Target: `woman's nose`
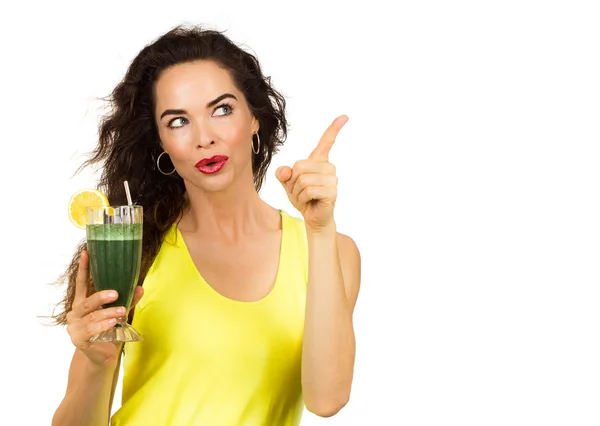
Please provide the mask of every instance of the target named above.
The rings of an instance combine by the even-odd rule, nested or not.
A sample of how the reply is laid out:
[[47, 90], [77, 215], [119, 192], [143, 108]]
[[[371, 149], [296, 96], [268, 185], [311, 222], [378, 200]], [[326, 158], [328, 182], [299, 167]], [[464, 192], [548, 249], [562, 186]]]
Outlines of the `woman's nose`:
[[215, 136], [213, 130], [209, 124], [204, 124], [199, 126], [198, 124], [196, 134], [194, 135], [194, 139], [196, 143], [197, 148], [206, 148], [215, 143]]

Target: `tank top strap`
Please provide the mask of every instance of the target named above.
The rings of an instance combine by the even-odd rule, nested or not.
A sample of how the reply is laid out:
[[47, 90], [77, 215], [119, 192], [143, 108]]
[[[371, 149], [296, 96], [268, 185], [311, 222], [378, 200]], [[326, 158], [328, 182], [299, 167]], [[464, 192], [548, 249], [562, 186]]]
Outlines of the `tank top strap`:
[[302, 218], [295, 217], [281, 209], [282, 221], [284, 221], [282, 228], [288, 233], [285, 237], [289, 243], [287, 253], [288, 259], [285, 260], [291, 261], [301, 268], [303, 271], [305, 282], [308, 278], [308, 245], [305, 224]]

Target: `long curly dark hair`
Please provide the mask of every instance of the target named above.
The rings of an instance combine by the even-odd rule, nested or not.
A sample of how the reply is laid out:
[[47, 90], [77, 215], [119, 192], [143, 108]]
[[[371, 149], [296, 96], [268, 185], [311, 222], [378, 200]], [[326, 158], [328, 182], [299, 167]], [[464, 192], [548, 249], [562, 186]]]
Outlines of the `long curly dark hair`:
[[[154, 86], [162, 71], [174, 65], [201, 60], [212, 60], [229, 72], [238, 89], [243, 93], [251, 111], [259, 122], [260, 152], [253, 157], [253, 171], [255, 188], [259, 191], [273, 156], [286, 139], [288, 125], [285, 115], [286, 102], [282, 94], [275, 90], [269, 77], [263, 75], [259, 62], [255, 56], [234, 43], [223, 32], [194, 26], [177, 26], [146, 46], [131, 63], [123, 79], [106, 99], [110, 106], [110, 113], [104, 116], [99, 123], [99, 143], [79, 169], [93, 165], [104, 166], [97, 188], [105, 193], [112, 205], [128, 204], [123, 182], [128, 181], [134, 203], [144, 207], [143, 242], [141, 271], [138, 284], [142, 284], [147, 272], [159, 251], [165, 234], [182, 213], [186, 203], [184, 181], [176, 174], [166, 176], [157, 169], [156, 160], [162, 151], [154, 114]], [[75, 285], [80, 255], [86, 244], [83, 240], [77, 248], [70, 264], [57, 283], [67, 285], [64, 298], [57, 306], [62, 308], [60, 312], [52, 316], [55, 324], [66, 325], [66, 314], [71, 310], [75, 294]], [[163, 165], [161, 159], [161, 170], [170, 170], [169, 165]], [[91, 282], [88, 294], [95, 292]]]

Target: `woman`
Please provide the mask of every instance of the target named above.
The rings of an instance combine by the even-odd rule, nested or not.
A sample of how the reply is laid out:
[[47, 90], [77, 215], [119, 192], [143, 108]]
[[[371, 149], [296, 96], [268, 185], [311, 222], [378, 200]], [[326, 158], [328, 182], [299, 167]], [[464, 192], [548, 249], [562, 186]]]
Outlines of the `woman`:
[[[299, 425], [303, 407], [320, 416], [333, 416], [347, 403], [350, 394], [355, 353], [352, 315], [360, 284], [360, 254], [352, 239], [337, 232], [333, 214], [337, 180], [334, 166], [328, 162], [328, 154], [347, 117], [338, 117], [325, 132], [309, 158], [278, 169], [275, 174], [302, 218], [295, 218], [266, 204], [258, 194], [272, 157], [286, 137], [285, 101], [262, 73], [258, 60], [217, 31], [177, 27], [143, 49], [133, 61], [124, 78], [112, 94], [113, 112], [101, 122], [99, 144], [88, 164], [104, 163], [100, 186], [113, 204], [126, 204], [123, 181], [128, 180], [135, 203], [145, 207], [142, 272], [134, 300], [135, 314], [130, 320], [145, 340], [125, 345], [122, 407], [112, 416], [113, 425]], [[90, 337], [113, 326], [113, 319], [123, 314], [116, 308], [100, 309], [101, 305], [117, 297], [109, 291], [94, 292], [88, 278], [88, 256], [82, 244], [65, 276], [68, 283], [64, 312], [56, 317], [66, 327], [76, 348], [70, 369], [66, 395], [54, 415], [53, 425], [108, 424], [123, 347], [110, 343], [89, 343]]]

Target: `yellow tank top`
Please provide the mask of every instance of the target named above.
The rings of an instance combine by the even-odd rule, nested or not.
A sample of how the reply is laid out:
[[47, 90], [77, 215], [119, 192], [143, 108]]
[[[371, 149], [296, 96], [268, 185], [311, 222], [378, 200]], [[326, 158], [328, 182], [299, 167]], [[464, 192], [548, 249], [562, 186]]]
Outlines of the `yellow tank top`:
[[308, 266], [308, 255], [304, 222], [282, 211], [282, 239], [278, 272], [274, 287], [267, 296], [256, 302], [235, 301], [219, 294], [200, 276], [176, 225], [168, 232], [157, 256], [144, 281], [145, 294], [135, 309], [133, 325], [143, 336], [143, 341], [125, 344], [122, 404], [112, 418], [112, 426], [299, 426], [304, 407], [301, 389], [301, 359]]

